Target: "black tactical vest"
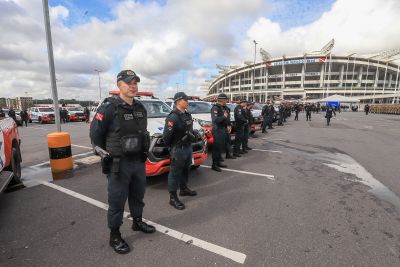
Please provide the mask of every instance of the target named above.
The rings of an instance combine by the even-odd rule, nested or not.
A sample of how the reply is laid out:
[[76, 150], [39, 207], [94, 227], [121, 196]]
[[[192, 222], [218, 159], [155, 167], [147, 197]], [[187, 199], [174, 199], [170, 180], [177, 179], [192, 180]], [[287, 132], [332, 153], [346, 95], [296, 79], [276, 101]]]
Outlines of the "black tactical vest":
[[106, 138], [106, 150], [114, 157], [128, 156], [130, 157], [141, 156], [143, 152], [147, 152], [149, 145], [149, 134], [147, 131], [147, 112], [143, 105], [135, 99], [134, 105], [130, 105], [119, 98], [111, 97], [106, 100], [115, 107], [114, 120], [116, 127], [111, 128], [108, 132]]
[[[190, 113], [186, 112], [183, 113], [178, 110], [174, 109], [171, 113], [175, 113], [179, 119], [180, 123], [178, 125], [177, 123], [176, 131], [174, 134], [174, 139], [173, 137], [172, 145], [179, 144], [184, 144], [184, 142], [182, 142], [182, 138], [184, 137], [186, 132], [189, 131], [193, 134], [193, 121], [191, 116]], [[188, 144], [190, 143], [189, 141]]]

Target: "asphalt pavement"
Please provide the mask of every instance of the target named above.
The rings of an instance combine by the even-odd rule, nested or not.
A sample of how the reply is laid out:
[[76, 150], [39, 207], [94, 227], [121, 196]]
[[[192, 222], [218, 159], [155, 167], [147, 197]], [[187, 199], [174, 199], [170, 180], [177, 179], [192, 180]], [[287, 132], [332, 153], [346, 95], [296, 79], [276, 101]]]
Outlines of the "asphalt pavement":
[[158, 231], [151, 235], [130, 231], [131, 221], [125, 217], [121, 232], [133, 249], [128, 255], [116, 255], [108, 245], [108, 230], [106, 226], [106, 180], [95, 157], [91, 155], [88, 125], [84, 123], [70, 123], [63, 126], [63, 130], [70, 132], [76, 165], [72, 178], [53, 181], [48, 173], [46, 135], [56, 129], [54, 125], [30, 124], [28, 128], [20, 128], [22, 143], [25, 188], [12, 190], [0, 196], [0, 266], [244, 266], [400, 266], [400, 158], [397, 151], [400, 146], [400, 117], [396, 116], [345, 112], [337, 114], [328, 128], [322, 113], [312, 115], [312, 121], [306, 122], [303, 112], [295, 122], [291, 116], [283, 127], [277, 126], [266, 134], [258, 133], [248, 143], [255, 149], [239, 159], [225, 161], [229, 168], [220, 174], [209, 169], [211, 156], [203, 166], [191, 172], [189, 186], [198, 191], [198, 196], [182, 198], [187, 208], [181, 212], [168, 205], [167, 176], [149, 177], [145, 199], [144, 218], [155, 224]]

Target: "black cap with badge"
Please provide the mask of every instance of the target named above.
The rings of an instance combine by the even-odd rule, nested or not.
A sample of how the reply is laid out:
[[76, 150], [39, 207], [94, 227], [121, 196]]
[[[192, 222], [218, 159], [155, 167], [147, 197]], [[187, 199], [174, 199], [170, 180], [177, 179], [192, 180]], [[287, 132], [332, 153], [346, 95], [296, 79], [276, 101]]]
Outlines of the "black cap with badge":
[[140, 77], [136, 75], [136, 73], [134, 71], [130, 70], [122, 70], [117, 76], [117, 82], [122, 80], [123, 81], [127, 83], [132, 82], [130, 81], [135, 80], [136, 82], [140, 82]]
[[221, 93], [219, 94], [217, 99], [220, 100], [229, 100], [228, 96], [224, 93]]
[[188, 100], [191, 98], [188, 96], [183, 92], [179, 92], [175, 94], [174, 97], [174, 102], [175, 102], [182, 99]]

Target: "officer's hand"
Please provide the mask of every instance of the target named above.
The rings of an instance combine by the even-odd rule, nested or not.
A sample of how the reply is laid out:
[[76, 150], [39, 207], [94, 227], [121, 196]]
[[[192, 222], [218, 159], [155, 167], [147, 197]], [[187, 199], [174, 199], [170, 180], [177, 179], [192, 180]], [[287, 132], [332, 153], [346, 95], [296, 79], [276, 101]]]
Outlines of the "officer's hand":
[[225, 110], [224, 112], [224, 116], [225, 118], [229, 115], [228, 114]]
[[227, 130], [229, 134], [230, 134], [232, 130], [232, 126], [227, 126]]

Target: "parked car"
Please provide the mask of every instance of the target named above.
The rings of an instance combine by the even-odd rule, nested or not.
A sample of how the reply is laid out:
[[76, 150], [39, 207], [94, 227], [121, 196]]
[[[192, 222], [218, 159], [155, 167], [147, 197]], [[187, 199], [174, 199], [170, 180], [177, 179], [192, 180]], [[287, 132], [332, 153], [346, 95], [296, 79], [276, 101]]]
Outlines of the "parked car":
[[21, 142], [19, 138], [18, 128], [15, 122], [12, 118], [6, 117], [1, 117], [0, 120], [0, 192], [4, 191], [9, 183], [13, 180], [17, 183], [20, 183], [21, 177], [21, 165], [22, 159], [20, 149], [20, 144]]
[[54, 123], [55, 121], [55, 116], [53, 108], [49, 107], [31, 107], [30, 110], [30, 120], [31, 122], [48, 123]]
[[84, 121], [86, 120], [86, 116], [85, 116], [83, 108], [79, 107], [64, 107], [68, 112], [69, 115], [68, 116], [67, 120], [70, 121]]

